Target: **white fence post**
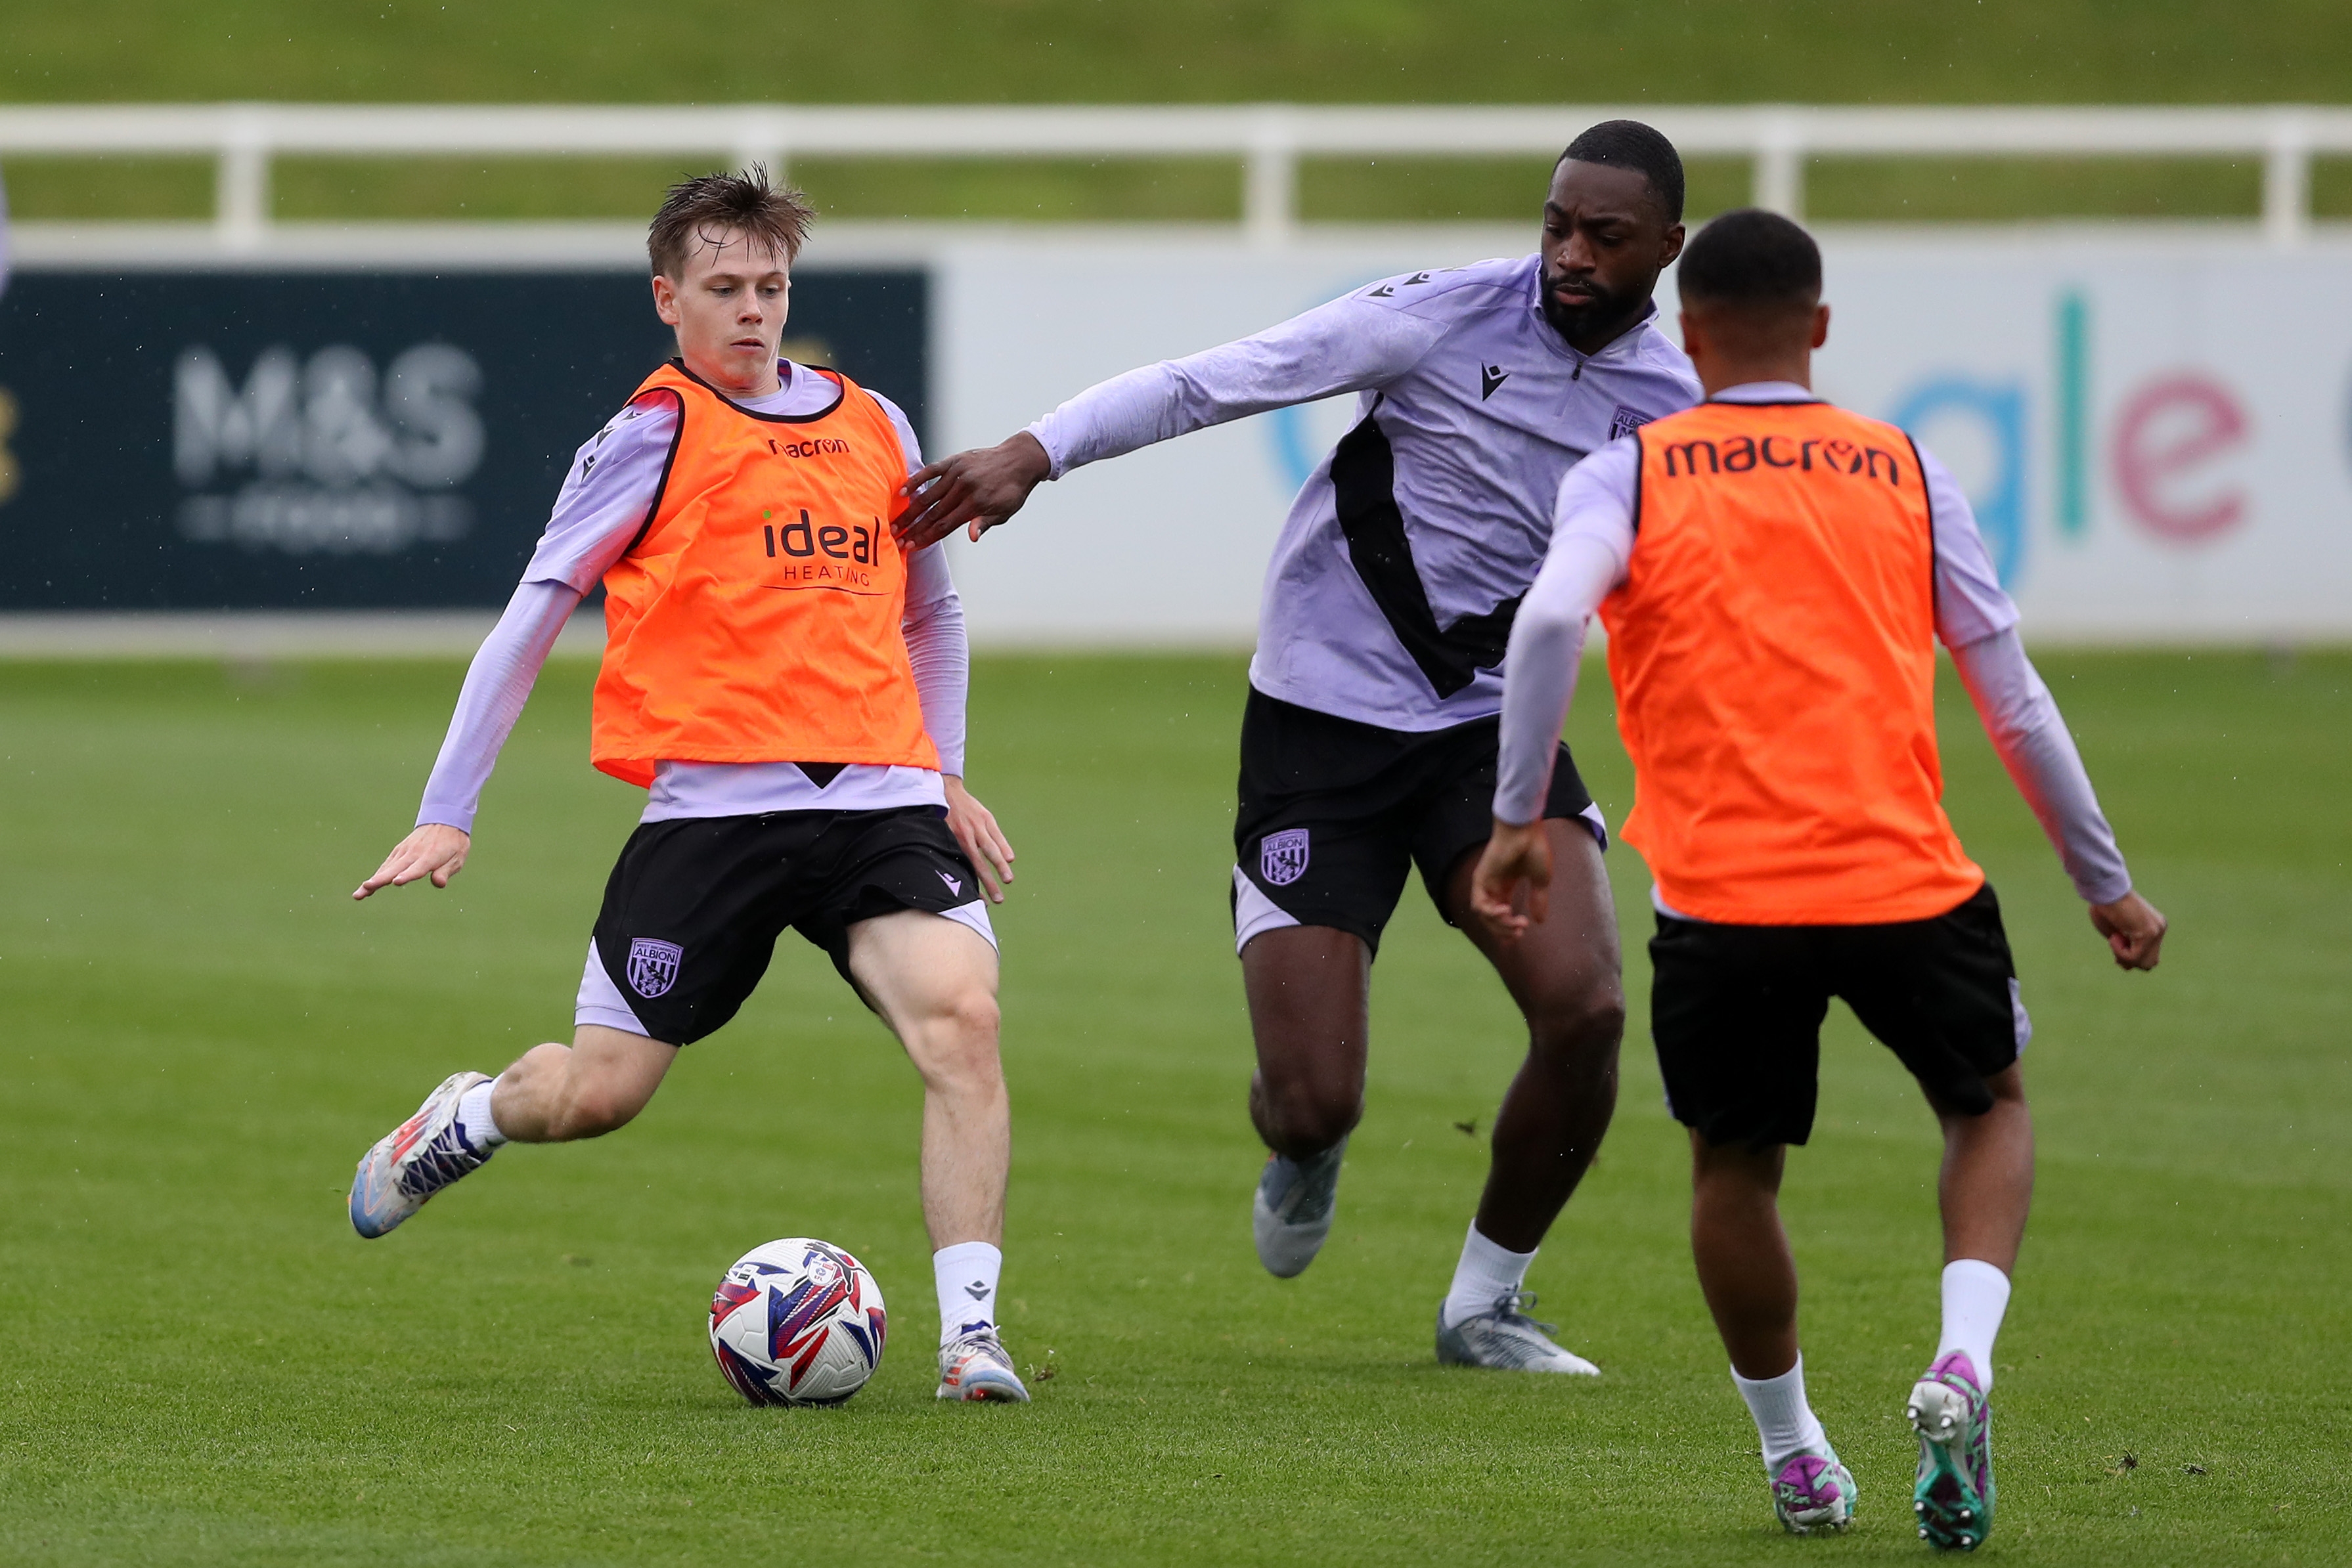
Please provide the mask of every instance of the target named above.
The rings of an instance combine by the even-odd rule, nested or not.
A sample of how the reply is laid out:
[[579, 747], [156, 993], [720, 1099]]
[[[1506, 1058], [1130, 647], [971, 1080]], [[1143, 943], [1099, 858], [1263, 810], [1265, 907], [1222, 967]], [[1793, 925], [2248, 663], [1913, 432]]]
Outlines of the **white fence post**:
[[744, 110], [743, 122], [738, 133], [735, 154], [739, 169], [747, 171], [757, 163], [765, 167], [772, 182], [780, 186], [788, 183], [787, 139], [783, 117], [770, 110], [753, 109]]
[[1296, 221], [1297, 157], [1296, 141], [1287, 113], [1269, 105], [1255, 110], [1244, 173], [1243, 223], [1247, 238], [1259, 246], [1278, 246], [1291, 240]]
[[265, 110], [259, 105], [236, 105], [226, 111], [221, 131], [215, 183], [215, 222], [222, 245], [233, 250], [257, 249], [264, 243], [270, 216], [269, 167], [271, 153]]
[[[760, 103], [720, 107], [246, 105], [0, 105], [0, 156], [210, 155], [217, 161], [215, 244], [247, 252], [272, 244], [271, 162], [278, 154], [364, 159], [430, 156], [740, 158], [783, 177], [787, 151], [845, 158], [1234, 158], [1243, 163], [1243, 228], [1253, 244], [1280, 247], [1297, 239], [1300, 156], [1504, 157], [1555, 153], [1561, 131], [1601, 111], [1585, 106], [1457, 107], [1259, 105], [1229, 107], [805, 106]], [[2260, 157], [2263, 162], [2263, 233], [2282, 246], [2310, 238], [2312, 159], [2352, 154], [2352, 108], [2326, 106], [2130, 108], [1881, 108], [1762, 105], [1746, 108], [1653, 106], [1643, 112], [1662, 126], [1675, 127], [1687, 155], [1751, 157], [1756, 204], [1802, 217], [1810, 155], [1893, 157], [2143, 156], [2151, 158]]]
[[1803, 217], [1805, 145], [1796, 112], [1782, 107], [1759, 112], [1752, 181], [1752, 199], [1755, 205], [1801, 221]]
[[2292, 110], [2279, 110], [2272, 114], [2264, 163], [2263, 220], [2265, 235], [2272, 244], [2284, 247], [2296, 246], [2306, 237], [2310, 221], [2311, 146], [2309, 134], [2302, 115]]

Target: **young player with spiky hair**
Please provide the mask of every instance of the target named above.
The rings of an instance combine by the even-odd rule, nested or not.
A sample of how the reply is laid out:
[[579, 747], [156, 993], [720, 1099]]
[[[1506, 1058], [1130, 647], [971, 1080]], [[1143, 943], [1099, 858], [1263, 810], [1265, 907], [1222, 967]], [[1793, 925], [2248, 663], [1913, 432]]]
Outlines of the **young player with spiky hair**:
[[1917, 1079], [1944, 1129], [1942, 1337], [1906, 1407], [1921, 1448], [1914, 1506], [1921, 1536], [1938, 1547], [1973, 1549], [1992, 1528], [1991, 1360], [2032, 1195], [2032, 1136], [2018, 1059], [2031, 1033], [1994, 894], [1943, 814], [1934, 711], [1935, 643], [1948, 646], [1979, 714], [2123, 968], [2155, 968], [2167, 924], [2133, 885], [2055, 703], [2029, 662], [1965, 497], [1944, 467], [1897, 428], [1832, 407], [1810, 392], [1811, 352], [1827, 340], [1819, 251], [1801, 227], [1777, 214], [1748, 210], [1717, 217], [1689, 245], [1679, 271], [1683, 337], [1708, 400], [1586, 460], [1559, 487], [1556, 534], [1510, 638], [1493, 834], [1475, 874], [1474, 906], [1503, 940], [1517, 940], [1544, 915], [1552, 852], [1538, 821], [1554, 747], [1573, 692], [1588, 616], [1599, 610], [1637, 792], [1624, 836], [1643, 852], [1654, 880], [1653, 1035], [1673, 1114], [1689, 1128], [1694, 1159], [1693, 1246], [1702, 1287], [1758, 1428], [1776, 1514], [1790, 1531], [1845, 1528], [1855, 1487], [1806, 1401], [1797, 1333], [1797, 1275], [1776, 1210], [1787, 1145], [1808, 1140], [1817, 1096], [1818, 1026], [1839, 996]]
[[353, 897], [425, 878], [443, 887], [466, 863], [478, 795], [559, 631], [588, 591], [604, 582], [608, 642], [594, 696], [591, 757], [598, 768], [650, 789], [649, 803], [610, 877], [577, 997], [573, 1042], [537, 1045], [498, 1076], [456, 1073], [360, 1161], [350, 1213], [362, 1237], [382, 1237], [504, 1145], [592, 1138], [623, 1126], [647, 1103], [682, 1047], [718, 1030], [751, 994], [787, 925], [818, 946], [902, 1042], [925, 1085], [920, 1185], [941, 1313], [940, 1398], [1026, 1401], [994, 1325], [1010, 1117], [998, 1054], [997, 960], [986, 904], [1012, 877], [1010, 844], [961, 782], [967, 657], [962, 614], [940, 550], [901, 549], [887, 524], [920, 453], [901, 412], [845, 376], [779, 360], [793, 265], [811, 218], [803, 200], [755, 170], [675, 185], [648, 232], [654, 305], [680, 350], [578, 454], [547, 529], [504, 616], [472, 664], [415, 829]]
[[1228, 420], [1344, 392], [1357, 393], [1356, 420], [1297, 496], [1268, 568], [1243, 729], [1232, 891], [1235, 935], [1257, 1056], [1248, 1113], [1269, 1153], [1251, 1207], [1260, 1260], [1284, 1279], [1304, 1271], [1329, 1235], [1347, 1139], [1363, 1113], [1370, 969], [1384, 929], [1414, 868], [1441, 915], [1478, 946], [1528, 1021], [1527, 1053], [1493, 1123], [1491, 1170], [1434, 1325], [1440, 1361], [1544, 1374], [1598, 1375], [1529, 1315], [1523, 1284], [1538, 1247], [1592, 1161], [1613, 1112], [1623, 1001], [1600, 816], [1565, 753], [1541, 811], [1565, 884], [1552, 920], [1514, 946], [1496, 945], [1469, 915], [1468, 874], [1487, 831], [1505, 638], [1550, 535], [1549, 499], [1570, 465], [1698, 395], [1688, 363], [1655, 325], [1652, 289], [1682, 245], [1683, 165], [1670, 141], [1650, 126], [1622, 120], [1591, 127], [1567, 147], [1549, 179], [1537, 254], [1387, 278], [1244, 340], [1130, 372], [1086, 391], [999, 446], [949, 457], [916, 476], [934, 483], [901, 525], [919, 546], [969, 522], [974, 538], [1015, 513], [1036, 485], [1078, 466]]

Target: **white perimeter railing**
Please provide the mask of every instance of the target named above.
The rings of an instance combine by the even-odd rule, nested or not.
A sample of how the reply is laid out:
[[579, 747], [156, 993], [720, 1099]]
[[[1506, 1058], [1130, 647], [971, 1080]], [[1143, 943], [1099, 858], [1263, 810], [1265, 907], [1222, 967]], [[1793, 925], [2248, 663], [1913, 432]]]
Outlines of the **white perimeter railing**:
[[2263, 229], [2273, 244], [2295, 246], [2310, 230], [2310, 162], [2315, 153], [2352, 153], [2352, 110], [2284, 106], [2240, 108], [1433, 107], [1205, 106], [1202, 107], [739, 107], [330, 106], [228, 104], [192, 106], [0, 106], [0, 155], [196, 155], [215, 158], [217, 236], [228, 249], [259, 248], [270, 226], [270, 162], [278, 155], [716, 155], [780, 169], [797, 154], [943, 158], [1234, 156], [1244, 163], [1244, 229], [1255, 241], [1280, 245], [1295, 232], [1298, 159], [1350, 155], [1552, 155], [1578, 131], [1603, 118], [1635, 117], [1659, 128], [1687, 155], [1751, 158], [1755, 204], [1801, 216], [1806, 161], [1812, 156], [2254, 156], [2263, 160]]

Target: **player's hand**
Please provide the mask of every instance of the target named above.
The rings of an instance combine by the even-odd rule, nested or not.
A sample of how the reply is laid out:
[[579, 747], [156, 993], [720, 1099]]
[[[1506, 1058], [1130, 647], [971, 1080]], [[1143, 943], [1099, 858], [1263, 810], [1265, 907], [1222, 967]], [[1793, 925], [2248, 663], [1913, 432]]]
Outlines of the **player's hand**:
[[952, 775], [944, 777], [949, 827], [976, 871], [985, 895], [994, 904], [1005, 901], [1002, 886], [1014, 879], [1011, 864], [1016, 856], [992, 813], [967, 791], [961, 779]]
[[1473, 911], [1504, 941], [1516, 941], [1533, 924], [1541, 923], [1548, 911], [1548, 890], [1553, 869], [1548, 836], [1542, 820], [1518, 826], [1497, 820], [1474, 873], [1471, 898]]
[[909, 551], [925, 548], [968, 523], [971, 540], [1017, 513], [1035, 486], [1048, 476], [1052, 463], [1041, 443], [1025, 430], [993, 447], [968, 450], [927, 465], [907, 477], [898, 493], [910, 498], [908, 508], [893, 523], [894, 536]]
[[428, 823], [418, 827], [394, 848], [376, 872], [352, 893], [353, 900], [363, 900], [383, 886], [398, 886], [428, 877], [436, 888], [446, 888], [466, 862], [470, 849], [470, 834], [449, 825]]
[[2151, 970], [2158, 967], [2161, 945], [2169, 925], [2164, 915], [2135, 891], [2114, 902], [2091, 906], [2089, 913], [2093, 925], [2107, 940], [2118, 966], [2127, 970]]

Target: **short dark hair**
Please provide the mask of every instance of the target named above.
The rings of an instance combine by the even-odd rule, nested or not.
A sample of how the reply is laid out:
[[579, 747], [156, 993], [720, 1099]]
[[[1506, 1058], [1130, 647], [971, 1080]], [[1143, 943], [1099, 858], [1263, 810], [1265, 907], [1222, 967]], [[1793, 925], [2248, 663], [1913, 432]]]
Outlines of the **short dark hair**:
[[1670, 225], [1682, 220], [1685, 192], [1685, 169], [1673, 142], [1654, 128], [1633, 120], [1616, 120], [1594, 125], [1571, 141], [1558, 162], [1574, 160], [1636, 170], [1644, 175], [1665, 213]]
[[1767, 308], [1808, 307], [1819, 299], [1822, 280], [1821, 256], [1813, 238], [1798, 224], [1782, 214], [1758, 208], [1743, 208], [1726, 213], [1711, 220], [1683, 251], [1678, 276], [1678, 291], [1684, 299]]
[[698, 235], [711, 229], [733, 232], [795, 260], [814, 215], [805, 195], [794, 188], [772, 185], [764, 165], [755, 164], [740, 173], [706, 173], [671, 185], [649, 228], [646, 245], [654, 272], [677, 278]]

